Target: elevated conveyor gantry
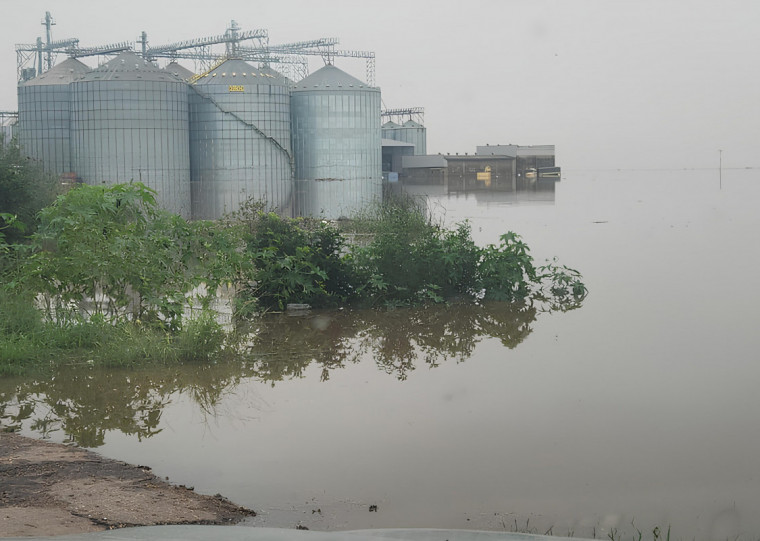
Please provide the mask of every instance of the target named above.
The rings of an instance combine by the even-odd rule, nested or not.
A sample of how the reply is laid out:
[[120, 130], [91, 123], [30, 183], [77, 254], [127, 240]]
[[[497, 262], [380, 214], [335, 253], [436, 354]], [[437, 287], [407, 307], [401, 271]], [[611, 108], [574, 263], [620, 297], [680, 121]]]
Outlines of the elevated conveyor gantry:
[[[51, 26], [56, 24], [48, 11], [46, 16], [42, 23], [46, 28], [46, 41], [38, 38], [35, 44], [16, 44], [18, 81], [26, 80], [41, 74], [52, 67], [57, 54], [66, 54], [71, 57], [80, 57], [116, 54], [123, 51], [137, 49], [146, 60], [155, 60], [159, 58], [192, 60], [198, 63], [195, 72], [203, 72], [221, 58], [237, 58], [269, 64], [282, 64], [291, 79], [299, 80], [309, 75], [308, 57], [320, 56], [326, 64], [333, 64], [336, 57], [366, 59], [366, 81], [369, 86], [375, 86], [375, 53], [370, 51], [342, 50], [335, 48], [339, 43], [338, 38], [325, 38], [274, 45], [269, 44], [268, 30], [262, 29], [243, 31], [234, 20], [223, 34], [187, 40], [149, 47], [147, 35], [143, 30], [136, 43], [124, 42], [92, 47], [79, 47], [79, 40], [75, 38], [55, 41], [51, 37]], [[216, 45], [224, 45], [224, 51], [215, 50]], [[244, 42], [253, 42], [251, 46], [243, 46]]]

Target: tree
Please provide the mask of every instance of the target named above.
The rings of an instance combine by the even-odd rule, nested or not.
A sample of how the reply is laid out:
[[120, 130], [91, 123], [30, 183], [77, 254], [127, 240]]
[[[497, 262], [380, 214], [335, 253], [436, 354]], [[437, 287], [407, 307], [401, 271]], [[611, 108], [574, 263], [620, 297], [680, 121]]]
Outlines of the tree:
[[179, 324], [185, 301], [185, 293], [191, 289], [187, 266], [192, 240], [188, 224], [180, 217], [158, 209], [154, 192], [139, 182], [109, 186], [80, 186], [58, 197], [54, 204], [41, 210], [39, 228], [32, 238], [34, 251], [27, 260], [24, 274], [31, 290], [44, 293], [52, 305], [48, 306], [48, 316], [65, 317], [69, 307], [88, 305], [85, 312], [116, 318], [129, 314], [136, 319], [160, 319], [172, 327]]
[[[54, 177], [43, 172], [35, 163], [23, 157], [17, 143], [14, 139], [8, 144], [0, 144], [0, 215], [5, 214], [5, 217], [0, 217], [0, 227], [8, 244], [17, 244], [34, 232], [36, 225], [36, 216], [39, 211], [51, 203], [60, 192], [60, 185]], [[13, 227], [7, 227], [11, 221], [10, 217], [15, 217]]]

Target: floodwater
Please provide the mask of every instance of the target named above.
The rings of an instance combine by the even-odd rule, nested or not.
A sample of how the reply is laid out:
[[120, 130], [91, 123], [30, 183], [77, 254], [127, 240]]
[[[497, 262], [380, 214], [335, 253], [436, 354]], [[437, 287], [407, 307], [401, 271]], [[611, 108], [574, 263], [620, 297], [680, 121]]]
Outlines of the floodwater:
[[51, 381], [0, 380], [0, 414], [4, 423], [19, 426], [24, 434], [93, 447], [105, 455], [153, 467], [156, 473], [205, 493], [218, 493], [261, 512], [251, 525], [337, 529], [416, 527], [516, 530], [582, 537], [652, 539], [654, 527], [676, 539], [758, 539], [760, 535], [760, 342], [760, 284], [760, 170], [723, 170], [722, 178], [714, 171], [569, 171], [553, 191], [521, 194], [431, 194], [431, 209], [447, 224], [469, 218], [478, 244], [495, 243], [507, 229], [522, 234], [538, 263], [552, 257], [581, 271], [590, 293], [578, 310], [546, 313], [533, 307], [502, 304], [439, 307], [386, 312], [342, 311], [269, 319], [262, 323], [245, 359], [225, 365], [101, 372], [85, 365], [60, 371]]

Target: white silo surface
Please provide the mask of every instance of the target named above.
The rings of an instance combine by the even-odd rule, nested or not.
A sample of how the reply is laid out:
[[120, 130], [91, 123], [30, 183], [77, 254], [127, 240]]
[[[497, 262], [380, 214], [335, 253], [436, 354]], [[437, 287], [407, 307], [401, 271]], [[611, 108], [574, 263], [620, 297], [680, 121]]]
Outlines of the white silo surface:
[[185, 83], [131, 52], [125, 52], [72, 83], [71, 134], [72, 162], [74, 172], [87, 184], [111, 184], [138, 181], [157, 191], [160, 205], [170, 211], [186, 217], [190, 217], [190, 181], [188, 91]]
[[268, 208], [290, 216], [292, 204], [293, 159], [291, 149], [289, 80], [271, 68], [256, 68], [239, 59], [230, 59], [192, 82], [190, 96], [190, 140], [193, 217], [201, 219], [216, 219], [227, 213], [236, 211], [249, 198], [265, 202]]
[[330, 64], [294, 85], [291, 96], [291, 110], [294, 152], [296, 163], [297, 214], [332, 219], [351, 216], [366, 206], [379, 201], [382, 195], [381, 133], [380, 118], [380, 88], [371, 87]]

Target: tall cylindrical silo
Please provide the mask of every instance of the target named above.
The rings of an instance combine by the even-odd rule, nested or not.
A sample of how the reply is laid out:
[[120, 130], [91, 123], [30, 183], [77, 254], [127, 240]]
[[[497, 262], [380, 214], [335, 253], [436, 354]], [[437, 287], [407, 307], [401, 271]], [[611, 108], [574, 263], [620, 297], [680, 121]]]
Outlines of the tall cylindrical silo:
[[71, 132], [72, 166], [79, 178], [87, 184], [110, 184], [139, 181], [157, 192], [160, 206], [185, 217], [190, 217], [190, 181], [188, 92], [187, 85], [175, 76], [162, 70], [131, 52], [125, 52], [72, 83]]
[[415, 149], [414, 151], [415, 155], [426, 155], [426, 128], [417, 122], [410, 119], [404, 123], [398, 132], [397, 140], [414, 144]]
[[23, 154], [39, 162], [44, 171], [56, 175], [64, 175], [72, 171], [70, 155], [70, 111], [71, 91], [70, 84], [89, 72], [90, 68], [76, 59], [70, 58], [33, 79], [20, 83], [18, 87], [19, 122], [19, 141]]
[[230, 59], [195, 80], [190, 87], [190, 124], [191, 174], [193, 217], [197, 219], [216, 219], [227, 213], [236, 211], [248, 198], [264, 202], [267, 208], [288, 216], [292, 213], [292, 184], [294, 164], [291, 147], [290, 118], [290, 91], [288, 79], [270, 68], [257, 68], [238, 59]]
[[401, 126], [395, 122], [391, 121], [386, 121], [388, 122], [383, 123], [381, 127], [383, 139], [398, 140], [398, 132], [401, 128]]
[[380, 121], [380, 89], [369, 86], [332, 65], [327, 65], [294, 85], [291, 96], [291, 109], [294, 153], [296, 161], [297, 214], [332, 219], [351, 216], [367, 205], [379, 201], [382, 196], [381, 130]]
[[0, 115], [0, 147], [2, 146], [9, 145], [13, 138], [17, 133], [18, 118], [14, 116], [4, 116]]

